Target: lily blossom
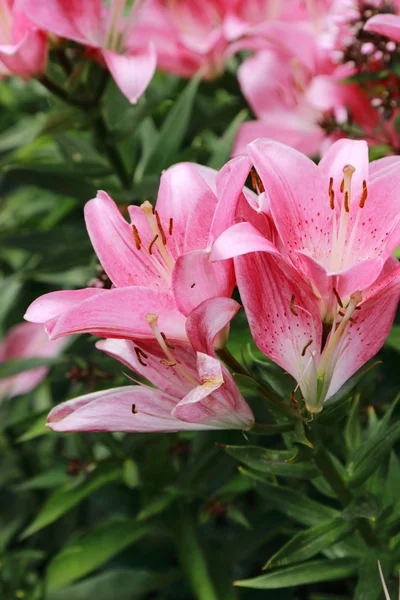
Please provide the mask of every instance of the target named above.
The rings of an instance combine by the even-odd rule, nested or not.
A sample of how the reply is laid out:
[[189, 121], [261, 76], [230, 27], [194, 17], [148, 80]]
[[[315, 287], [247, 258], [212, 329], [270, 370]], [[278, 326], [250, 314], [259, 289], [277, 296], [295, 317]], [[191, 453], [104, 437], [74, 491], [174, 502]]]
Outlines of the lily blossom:
[[229, 214], [221, 216], [216, 196], [216, 171], [188, 163], [173, 166], [163, 173], [157, 202], [154, 209], [147, 200], [141, 207], [129, 206], [130, 224], [123, 218], [117, 206], [105, 192], [99, 192], [96, 198], [88, 202], [85, 208], [86, 225], [94, 248], [106, 273], [113, 284], [113, 289], [86, 288], [81, 290], [53, 292], [39, 298], [28, 308], [25, 319], [45, 323], [46, 331], [51, 338], [78, 332], [86, 332], [106, 337], [148, 339], [151, 333], [145, 319], [145, 314], [151, 312], [158, 315], [166, 335], [173, 341], [186, 341], [185, 318], [198, 304], [211, 297], [220, 296], [230, 297], [235, 283], [232, 262], [213, 263], [210, 259], [212, 241], [217, 229], [231, 218]]
[[101, 0], [26, 0], [22, 0], [24, 8], [32, 21], [41, 29], [97, 50], [100, 60], [104, 62], [121, 91], [131, 103], [136, 103], [149, 84], [155, 72], [157, 59], [155, 50], [149, 38], [139, 45], [134, 38], [134, 29], [144, 4], [142, 0], [135, 1], [128, 17], [124, 16], [127, 0], [111, 0], [109, 10]]
[[375, 33], [387, 37], [396, 42], [400, 42], [400, 15], [387, 13], [383, 13], [381, 14], [377, 14], [371, 17], [364, 26], [364, 30], [371, 33]]
[[[41, 325], [23, 322], [11, 328], [7, 333], [5, 337], [0, 344], [0, 363], [16, 359], [31, 358], [54, 357], [59, 354], [65, 342], [64, 340], [49, 341]], [[26, 393], [35, 388], [46, 376], [49, 370], [48, 367], [38, 367], [0, 380], [0, 399], [7, 397], [12, 397]]]
[[189, 327], [188, 333], [195, 346], [201, 340], [201, 350], [195, 351], [191, 346], [173, 345], [160, 329], [157, 315], [149, 313], [145, 317], [154, 337], [152, 342], [141, 344], [128, 340], [105, 339], [97, 343], [96, 347], [117, 359], [133, 371], [149, 381], [159, 389], [141, 384], [92, 393], [66, 402], [53, 409], [49, 415], [47, 426], [56, 431], [117, 431], [134, 432], [225, 429], [248, 429], [253, 425], [254, 417], [227, 369], [215, 357], [203, 352], [213, 347], [220, 328], [226, 326], [239, 307], [234, 300], [223, 298], [216, 298], [205, 302], [203, 307], [196, 309], [188, 319]]
[[24, 12], [21, 0], [0, 0], [0, 76], [18, 75], [24, 78], [34, 77], [40, 75], [45, 71], [47, 62], [47, 35], [36, 26], [27, 16]]
[[[323, 402], [333, 395], [347, 379], [379, 350], [389, 332], [398, 302], [400, 290], [400, 268], [397, 260], [390, 255], [400, 242], [400, 211], [397, 189], [400, 177], [398, 157], [390, 157], [368, 164], [367, 143], [342, 140], [335, 143], [317, 166], [310, 159], [291, 148], [269, 140], [257, 140], [248, 147], [248, 168], [255, 167], [263, 195], [268, 197], [267, 206], [275, 225], [274, 238], [269, 239], [251, 222], [239, 222], [221, 234], [214, 244], [212, 257], [217, 260], [234, 257], [236, 278], [255, 341], [261, 350], [296, 378], [310, 412], [321, 410]], [[242, 184], [246, 177], [243, 170]]]

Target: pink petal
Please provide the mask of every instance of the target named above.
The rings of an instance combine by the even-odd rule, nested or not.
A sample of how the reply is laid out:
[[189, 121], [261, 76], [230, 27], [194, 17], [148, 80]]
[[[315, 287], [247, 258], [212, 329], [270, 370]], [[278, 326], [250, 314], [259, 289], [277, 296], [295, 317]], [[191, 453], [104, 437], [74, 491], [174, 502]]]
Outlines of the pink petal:
[[66, 290], [48, 293], [36, 299], [28, 308], [24, 316], [25, 320], [35, 323], [44, 323], [49, 320], [59, 316], [85, 300], [94, 296], [98, 296], [105, 293], [105, 289], [91, 288], [76, 290]]
[[358, 204], [359, 199], [363, 190], [362, 183], [364, 179], [368, 184], [369, 176], [369, 164], [368, 145], [364, 140], [359, 141], [343, 139], [334, 143], [325, 153], [318, 166], [319, 170], [323, 175], [325, 180], [324, 189], [325, 195], [328, 203], [328, 196], [327, 191], [329, 183], [329, 179], [333, 177], [333, 187], [336, 198], [342, 198], [343, 194], [340, 191], [340, 185], [343, 178], [343, 167], [349, 164], [353, 166], [355, 170], [351, 180], [351, 196], [353, 204]]
[[240, 127], [236, 137], [232, 154], [234, 156], [244, 153], [247, 145], [259, 138], [269, 138], [286, 144], [305, 154], [312, 156], [319, 154], [322, 142], [324, 138], [324, 132], [320, 127], [316, 126], [313, 120], [299, 117], [297, 119], [292, 112], [280, 110], [279, 112], [273, 112], [263, 121], [251, 121], [243, 123]]
[[[157, 344], [144, 342], [137, 343], [129, 340], [119, 339], [108, 339], [97, 341], [96, 347], [116, 359], [163, 391], [179, 398], [191, 390], [193, 385], [183, 376], [179, 370], [165, 364], [167, 358]], [[180, 346], [176, 345], [172, 353], [175, 359], [193, 379], [197, 379], [196, 353], [188, 346]], [[138, 360], [137, 349], [141, 349], [139, 353], [141, 361]]]
[[78, 431], [162, 432], [189, 430], [215, 429], [214, 427], [199, 423], [187, 423], [180, 421], [172, 416], [171, 412], [178, 401], [176, 398], [158, 390], [140, 386], [127, 386], [93, 393], [66, 402], [54, 408], [49, 414], [47, 424], [52, 430], [65, 432]]
[[179, 310], [186, 316], [203, 301], [216, 296], [231, 296], [235, 283], [235, 281], [232, 262], [228, 262], [212, 263], [210, 257], [210, 252], [206, 251], [194, 251], [178, 257], [172, 276], [172, 289], [176, 304]]
[[[265, 252], [235, 257], [235, 268], [239, 289], [254, 340], [261, 351], [300, 381], [313, 351], [318, 353], [321, 345], [322, 328], [318, 303], [308, 286], [299, 277], [297, 272], [277, 257]], [[306, 346], [308, 350], [302, 355]], [[311, 339], [312, 343], [307, 347]]]
[[56, 0], [24, 0], [24, 8], [31, 20], [44, 30], [65, 38], [70, 39], [82, 44], [97, 47], [101, 46], [105, 41], [105, 31], [104, 27], [105, 21], [104, 7], [101, 0]]
[[[253, 414], [228, 373], [218, 360], [199, 352], [198, 357], [198, 367], [201, 384], [186, 395], [176, 406], [171, 413], [184, 421], [207, 423], [218, 428], [237, 429], [247, 429], [251, 427], [254, 421]], [[225, 383], [225, 378], [230, 381], [227, 386]]]
[[263, 236], [257, 229], [247, 222], [242, 222], [234, 225], [222, 233], [215, 242], [211, 254], [211, 259], [216, 261], [228, 259], [237, 256], [257, 251], [263, 251], [278, 255], [280, 254], [276, 247]]
[[121, 91], [133, 105], [135, 104], [142, 95], [148, 86], [155, 72], [157, 63], [157, 57], [155, 49], [151, 42], [147, 46], [137, 50], [133, 50], [126, 54], [118, 54], [109, 50], [103, 50], [102, 54], [108, 68], [113, 78]]
[[169, 168], [162, 174], [161, 178], [156, 207], [164, 227], [168, 231], [170, 219], [173, 219], [171, 246], [174, 250], [174, 256], [193, 250], [203, 249], [207, 247], [211, 224], [217, 202], [214, 192], [210, 188], [204, 175], [210, 180], [212, 176], [216, 177], [216, 172], [205, 168], [192, 163], [180, 163]]
[[396, 42], [400, 42], [400, 16], [392, 14], [378, 14], [369, 19], [363, 29], [372, 33], [376, 33], [388, 37]]
[[171, 341], [186, 341], [185, 319], [176, 308], [172, 296], [166, 293], [153, 290], [143, 287], [126, 287], [108, 290], [73, 307], [54, 322], [46, 325], [47, 331], [51, 339], [74, 333], [89, 333], [103, 337], [118, 338], [153, 339], [153, 334], [146, 318], [149, 313], [159, 315], [159, 327]]
[[388, 273], [370, 290], [366, 300], [362, 302], [360, 310], [356, 314], [356, 323], [351, 323], [346, 338], [346, 344], [337, 362], [329, 389], [327, 397], [332, 396], [348, 378], [352, 376], [360, 367], [374, 356], [382, 346], [391, 329], [400, 297], [400, 267], [397, 261], [396, 267]]
[[26, 32], [22, 38], [16, 44], [0, 44], [0, 60], [10, 73], [24, 77], [40, 76], [46, 70], [47, 60], [47, 39], [43, 32], [32, 30]]
[[230, 298], [210, 298], [202, 303], [189, 314], [186, 324], [186, 331], [192, 347], [198, 352], [202, 352], [211, 356], [215, 355], [216, 338], [227, 326], [238, 311], [240, 306], [236, 301]]
[[105, 192], [100, 191], [95, 199], [88, 202], [85, 207], [85, 217], [87, 229], [94, 249], [108, 276], [115, 286], [145, 285], [154, 288], [169, 289], [168, 283], [160, 276], [148, 251], [148, 246], [154, 236], [150, 230], [144, 214], [138, 207], [134, 207], [138, 213], [136, 220], [136, 227], [142, 239], [143, 245], [139, 251], [136, 246], [132, 228], [122, 216], [116, 204]]

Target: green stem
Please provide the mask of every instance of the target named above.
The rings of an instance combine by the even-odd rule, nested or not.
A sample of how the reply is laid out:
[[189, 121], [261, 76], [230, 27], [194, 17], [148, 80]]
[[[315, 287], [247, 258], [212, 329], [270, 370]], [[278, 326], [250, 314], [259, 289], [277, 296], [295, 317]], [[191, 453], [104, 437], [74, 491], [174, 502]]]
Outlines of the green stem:
[[289, 406], [282, 401], [278, 396], [263, 386], [233, 357], [229, 350], [226, 347], [217, 351], [218, 356], [222, 359], [225, 364], [230, 368], [232, 372], [249, 377], [257, 384], [256, 389], [268, 402], [271, 408], [291, 419], [296, 420], [300, 419], [299, 415]]
[[177, 545], [178, 555], [182, 568], [192, 589], [193, 597], [199, 600], [218, 600], [218, 596], [209, 574], [205, 556], [199, 542], [194, 522], [189, 507], [180, 503], [178, 506], [178, 517], [176, 521], [176, 535], [173, 537]]
[[101, 115], [94, 120], [94, 125], [98, 140], [102, 145], [104, 150], [111, 165], [114, 169], [123, 187], [129, 191], [131, 188], [131, 180], [123, 161], [117, 149], [111, 141], [110, 143], [110, 135], [105, 121]]
[[[314, 457], [315, 464], [322, 475], [336, 494], [343, 507], [347, 506], [353, 501], [353, 497], [351, 493], [345, 485], [332, 460], [329, 454], [324, 447], [321, 442], [318, 442], [318, 450]], [[369, 522], [365, 519], [359, 517], [356, 521], [358, 530], [367, 545], [372, 547], [376, 547], [376, 538], [373, 530]]]

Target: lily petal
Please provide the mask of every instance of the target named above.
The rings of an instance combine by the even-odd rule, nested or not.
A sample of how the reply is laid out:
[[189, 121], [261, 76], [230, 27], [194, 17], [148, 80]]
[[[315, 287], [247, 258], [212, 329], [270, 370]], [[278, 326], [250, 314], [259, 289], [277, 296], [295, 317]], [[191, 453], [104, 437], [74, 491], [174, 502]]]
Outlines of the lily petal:
[[211, 356], [215, 356], [215, 350], [216, 338], [225, 327], [229, 324], [240, 308], [240, 304], [230, 298], [211, 298], [203, 302], [189, 314], [186, 324], [186, 331], [190, 342], [193, 348], [198, 352], [202, 352]]
[[70, 309], [91, 297], [98, 296], [105, 293], [105, 289], [91, 288], [85, 288], [77, 290], [65, 290], [49, 293], [41, 296], [34, 301], [28, 308], [24, 316], [25, 320], [35, 323], [44, 323], [59, 316]]

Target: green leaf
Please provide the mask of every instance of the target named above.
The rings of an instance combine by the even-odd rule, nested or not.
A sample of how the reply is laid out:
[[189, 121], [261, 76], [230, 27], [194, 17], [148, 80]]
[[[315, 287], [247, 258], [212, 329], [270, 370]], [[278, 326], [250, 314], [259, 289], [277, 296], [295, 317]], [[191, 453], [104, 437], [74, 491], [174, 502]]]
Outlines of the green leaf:
[[60, 359], [52, 357], [53, 358], [45, 357], [39, 357], [35, 358], [19, 358], [6, 361], [0, 364], [0, 379], [10, 377], [18, 374], [22, 372], [31, 370], [43, 367], [47, 367], [60, 362]]
[[50, 429], [46, 427], [47, 417], [48, 411], [45, 411], [45, 413], [38, 416], [29, 427], [26, 432], [16, 439], [18, 443], [22, 443], [33, 439], [43, 435], [51, 433]]
[[176, 581], [180, 577], [179, 570], [175, 569], [160, 572], [143, 569], [112, 569], [61, 590], [53, 591], [46, 594], [46, 600], [87, 600], [91, 599], [102, 600], [131, 600], [134, 598], [142, 598], [144, 594], [148, 594], [159, 589], [163, 589], [170, 584]]
[[96, 526], [92, 530], [69, 543], [55, 557], [49, 564], [46, 574], [47, 589], [51, 591], [61, 588], [96, 569], [126, 547], [142, 538], [150, 531], [150, 526], [139, 524], [134, 519], [119, 518], [112, 518]]
[[345, 438], [346, 447], [349, 453], [353, 452], [362, 445], [362, 433], [360, 423], [359, 414], [359, 402], [360, 398], [357, 394], [354, 399], [346, 422], [344, 434]]
[[261, 589], [278, 589], [313, 583], [324, 582], [346, 578], [351, 576], [356, 572], [358, 565], [358, 561], [354, 559], [345, 559], [312, 561], [274, 571], [258, 577], [234, 582], [235, 585], [242, 587]]
[[400, 325], [394, 325], [391, 330], [387, 339], [386, 340], [385, 345], [386, 345], [398, 351], [400, 351]]
[[380, 511], [380, 506], [375, 496], [367, 492], [355, 497], [345, 508], [342, 513], [342, 520], [351, 521], [359, 518], [376, 519]]
[[52, 494], [28, 528], [21, 534], [21, 540], [35, 533], [53, 522], [70, 510], [85, 498], [101, 487], [109, 483], [120, 481], [122, 475], [120, 466], [110, 465], [103, 465], [98, 467], [86, 478], [82, 481], [78, 482], [75, 481], [71, 484], [66, 484]]
[[219, 170], [230, 158], [233, 144], [239, 127], [247, 118], [249, 114], [247, 108], [240, 111], [229, 125], [222, 136], [215, 142], [214, 149], [207, 163], [207, 166]]
[[24, 491], [36, 489], [46, 489], [60, 486], [71, 480], [70, 476], [66, 473], [66, 469], [54, 468], [47, 471], [29, 479], [15, 486], [18, 491]]
[[139, 471], [137, 466], [135, 462], [131, 459], [126, 459], [123, 463], [123, 477], [124, 481], [129, 488], [133, 489], [139, 485]]
[[263, 569], [269, 569], [307, 560], [325, 549], [330, 547], [340, 540], [348, 536], [354, 530], [354, 526], [338, 518], [319, 524], [305, 531], [301, 531], [294, 536], [270, 558]]
[[299, 478], [310, 478], [318, 476], [319, 472], [313, 464], [308, 462], [304, 462], [294, 463], [290, 462], [296, 455], [295, 451], [285, 450], [271, 450], [256, 446], [224, 446], [225, 451], [230, 455], [247, 466], [259, 471], [273, 475], [278, 475]]
[[315, 501], [297, 491], [289, 487], [274, 485], [263, 480], [259, 474], [251, 472], [239, 467], [239, 471], [244, 475], [254, 480], [254, 489], [275, 508], [287, 516], [300, 523], [307, 526], [312, 526], [339, 516], [338, 511]]
[[189, 123], [193, 107], [194, 101], [201, 78], [198, 74], [190, 80], [172, 107], [164, 121], [159, 133], [160, 133], [158, 143], [148, 160], [144, 173], [155, 173], [159, 174], [165, 168], [172, 164], [185, 136]]
[[24, 146], [32, 142], [42, 129], [43, 120], [36, 115], [33, 117], [23, 117], [19, 119], [17, 123], [0, 134], [0, 152], [5, 152], [10, 151], [21, 146]]
[[380, 600], [382, 597], [382, 586], [378, 569], [378, 560], [382, 560], [382, 552], [372, 550], [362, 559], [359, 570], [357, 586], [355, 591], [354, 600]]
[[400, 423], [395, 423], [389, 428], [380, 426], [369, 439], [367, 439], [361, 447], [357, 449], [347, 466], [346, 471], [346, 478], [350, 487], [356, 487], [360, 485], [371, 476], [374, 471], [382, 464], [382, 462], [390, 452], [393, 446], [400, 437]]

